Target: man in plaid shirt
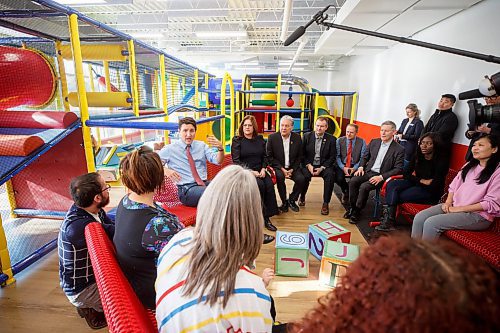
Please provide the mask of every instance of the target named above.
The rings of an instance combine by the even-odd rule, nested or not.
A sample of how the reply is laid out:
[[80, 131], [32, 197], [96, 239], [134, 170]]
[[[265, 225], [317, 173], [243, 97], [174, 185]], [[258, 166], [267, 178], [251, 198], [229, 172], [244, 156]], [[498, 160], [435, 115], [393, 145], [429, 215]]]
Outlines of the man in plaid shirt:
[[114, 233], [114, 222], [110, 220], [102, 208], [109, 203], [109, 187], [98, 173], [93, 172], [76, 177], [71, 181], [70, 190], [74, 203], [67, 213], [61, 226], [58, 238], [59, 269], [60, 283], [63, 290], [71, 303], [76, 307], [80, 316], [86, 319], [88, 325], [95, 330], [107, 326], [102, 307], [85, 239], [84, 230], [89, 223], [96, 222], [101, 223], [111, 240]]

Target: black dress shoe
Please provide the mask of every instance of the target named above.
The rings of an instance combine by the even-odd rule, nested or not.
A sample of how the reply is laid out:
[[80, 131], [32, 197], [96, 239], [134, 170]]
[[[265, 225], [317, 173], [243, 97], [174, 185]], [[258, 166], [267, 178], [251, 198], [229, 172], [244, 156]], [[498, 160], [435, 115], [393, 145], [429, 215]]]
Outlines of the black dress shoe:
[[265, 218], [264, 223], [265, 227], [270, 231], [274, 232], [278, 230], [277, 229], [271, 222], [269, 218]]
[[296, 203], [295, 201], [289, 201], [289, 205], [291, 210], [295, 212], [299, 212], [299, 207]]
[[351, 215], [349, 221], [350, 224], [357, 224], [360, 218], [360, 214], [359, 210], [355, 209], [352, 209]]
[[107, 323], [103, 312], [99, 312], [91, 308], [78, 308], [77, 306], [77, 311], [80, 316], [81, 317], [85, 319], [89, 327], [93, 329], [99, 329], [103, 328], [107, 326]]
[[273, 240], [274, 242], [275, 237], [271, 235], [265, 234], [264, 235], [263, 244], [267, 244], [272, 242]]
[[298, 202], [298, 206], [302, 207], [305, 206], [306, 202], [305, 204], [305, 198], [300, 198]]
[[352, 209], [348, 209], [343, 216], [343, 218], [348, 219], [350, 218], [352, 213]]
[[287, 199], [279, 208], [280, 211], [286, 213], [284, 212], [288, 212], [289, 208], [289, 204]]

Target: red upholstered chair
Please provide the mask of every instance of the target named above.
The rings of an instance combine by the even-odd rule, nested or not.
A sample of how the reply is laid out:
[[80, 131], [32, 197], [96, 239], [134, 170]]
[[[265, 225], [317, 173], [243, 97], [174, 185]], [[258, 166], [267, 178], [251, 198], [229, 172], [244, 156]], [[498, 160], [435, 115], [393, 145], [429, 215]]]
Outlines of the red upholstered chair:
[[155, 201], [160, 203], [164, 209], [177, 216], [182, 223], [186, 226], [194, 225], [196, 221], [196, 207], [191, 207], [185, 206], [180, 202], [178, 194], [178, 189], [176, 184], [169, 178], [165, 176], [164, 182], [161, 188], [156, 191], [154, 198]]
[[117, 332], [140, 333], [149, 332], [154, 333], [158, 332], [154, 312], [146, 310], [135, 294], [127, 279], [121, 270], [116, 259], [114, 246], [102, 227], [100, 223], [95, 222], [88, 225], [85, 229], [85, 235], [86, 241], [105, 315], [108, 325], [109, 332]]
[[[404, 203], [398, 206], [398, 210], [403, 216], [406, 220], [412, 223], [414, 216], [419, 212], [432, 206], [430, 205], [410, 203]], [[445, 179], [444, 188], [444, 193], [440, 199], [439, 203], [444, 203], [448, 195], [448, 190], [451, 183], [458, 173], [459, 172], [453, 169], [449, 169], [448, 173]]]
[[483, 258], [495, 268], [500, 271], [500, 218], [496, 218], [488, 229], [483, 231], [452, 230], [444, 231], [444, 235], [477, 255], [481, 256]]
[[226, 154], [224, 157], [223, 163], [220, 165], [213, 164], [209, 162], [207, 162], [207, 179], [209, 180], [213, 180], [219, 171], [223, 169], [225, 167], [233, 164], [232, 162], [232, 158], [230, 154]]

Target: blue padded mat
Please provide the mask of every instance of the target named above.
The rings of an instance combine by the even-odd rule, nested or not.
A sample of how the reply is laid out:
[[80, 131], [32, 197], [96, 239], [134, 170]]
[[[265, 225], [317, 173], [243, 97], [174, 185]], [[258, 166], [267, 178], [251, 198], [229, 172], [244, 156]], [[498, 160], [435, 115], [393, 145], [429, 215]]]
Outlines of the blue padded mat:
[[0, 134], [11, 135], [34, 135], [38, 136], [44, 140], [45, 144], [28, 156], [0, 156], [0, 186], [14, 175], [19, 172], [30, 163], [37, 158], [38, 155], [49, 149], [52, 145], [68, 135], [79, 127], [79, 122], [75, 122], [71, 127], [64, 129], [44, 129], [22, 128], [0, 128]]

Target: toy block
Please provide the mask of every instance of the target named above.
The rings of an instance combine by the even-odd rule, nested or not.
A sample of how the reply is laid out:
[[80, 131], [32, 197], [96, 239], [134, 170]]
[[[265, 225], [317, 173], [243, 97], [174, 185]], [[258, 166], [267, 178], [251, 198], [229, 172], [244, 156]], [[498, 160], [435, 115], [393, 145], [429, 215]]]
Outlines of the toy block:
[[349, 243], [350, 241], [351, 232], [342, 226], [331, 221], [327, 220], [319, 223], [309, 225], [309, 247], [311, 254], [319, 260], [323, 259], [322, 258], [324, 247], [327, 240], [336, 241], [345, 243]]
[[309, 272], [309, 252], [307, 238], [307, 234], [303, 233], [282, 232], [278, 231], [276, 234], [276, 244], [275, 267], [275, 271], [276, 275], [302, 277], [307, 277]]
[[319, 278], [321, 283], [332, 287], [336, 286], [340, 279], [345, 273], [348, 265], [354, 261], [359, 255], [359, 247], [360, 246], [333, 241], [327, 241], [326, 243], [321, 262]]

